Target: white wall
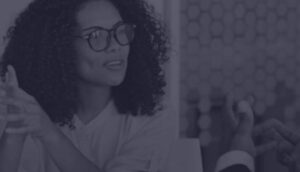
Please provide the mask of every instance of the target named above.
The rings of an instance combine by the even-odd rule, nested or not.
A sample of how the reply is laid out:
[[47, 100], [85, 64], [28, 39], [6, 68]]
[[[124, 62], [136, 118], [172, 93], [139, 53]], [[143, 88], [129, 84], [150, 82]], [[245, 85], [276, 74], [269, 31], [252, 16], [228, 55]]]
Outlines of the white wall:
[[156, 9], [157, 13], [163, 17], [169, 28], [170, 33], [170, 37], [172, 46], [170, 54], [171, 57], [169, 63], [166, 67], [167, 73], [167, 80], [168, 84], [167, 89], [167, 103], [172, 107], [172, 111], [177, 118], [179, 124], [180, 102], [180, 86], [179, 82], [180, 72], [180, 20], [180, 0], [147, 0], [153, 4]]
[[168, 93], [169, 103], [173, 109], [174, 114], [177, 118], [178, 122], [178, 126], [180, 125], [179, 120], [180, 122], [180, 83], [179, 85], [180, 77], [180, 44], [180, 0], [165, 0], [164, 5], [165, 5], [164, 9], [165, 19], [168, 24], [170, 32], [171, 48], [170, 57], [171, 55], [170, 60], [168, 68], [168, 73], [167, 77], [168, 81], [168, 87], [169, 95]]
[[4, 47], [4, 43], [2, 39], [5, 35], [8, 28], [12, 25], [15, 18], [20, 12], [21, 11], [28, 5], [31, 0], [1, 0], [0, 3], [0, 56], [3, 52]]

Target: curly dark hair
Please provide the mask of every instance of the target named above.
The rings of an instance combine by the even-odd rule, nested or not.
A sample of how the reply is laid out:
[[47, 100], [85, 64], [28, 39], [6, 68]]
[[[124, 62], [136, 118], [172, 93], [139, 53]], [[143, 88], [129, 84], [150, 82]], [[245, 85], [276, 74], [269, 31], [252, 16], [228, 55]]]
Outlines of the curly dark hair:
[[[18, 75], [20, 87], [35, 98], [47, 113], [53, 122], [63, 125], [72, 125], [71, 119], [76, 112], [79, 99], [77, 87], [78, 76], [76, 65], [76, 54], [73, 35], [78, 26], [76, 19], [76, 14], [87, 0], [34, 0], [18, 17], [13, 28], [9, 30], [9, 42], [3, 55], [1, 66], [2, 74], [6, 71], [7, 65], [11, 65], [15, 68]], [[161, 106], [161, 98], [165, 94], [163, 89], [166, 84], [162, 68], [162, 64], [168, 60], [167, 52], [168, 41], [164, 25], [154, 15], [153, 7], [142, 0], [109, 0], [119, 11], [124, 21], [132, 23], [136, 25], [135, 39], [130, 46], [130, 51], [128, 59], [128, 65], [126, 77], [120, 85], [112, 88], [112, 96], [119, 112], [123, 114], [136, 116], [139, 115], [147, 115], [151, 116], [159, 110]]]

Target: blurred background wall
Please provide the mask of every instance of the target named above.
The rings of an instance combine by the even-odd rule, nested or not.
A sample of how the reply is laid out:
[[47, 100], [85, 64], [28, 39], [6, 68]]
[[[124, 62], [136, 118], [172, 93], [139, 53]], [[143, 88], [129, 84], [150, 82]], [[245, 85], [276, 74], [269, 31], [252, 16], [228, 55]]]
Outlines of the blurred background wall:
[[5, 42], [4, 42], [3, 38], [6, 34], [7, 29], [13, 24], [14, 19], [26, 5], [30, 2], [32, 1], [30, 0], [1, 0], [0, 3], [0, 55], [2, 54], [5, 46]]
[[[184, 137], [199, 137], [203, 146], [206, 169], [211, 172], [216, 158], [220, 154], [222, 146], [221, 140], [228, 127], [221, 121], [222, 115], [219, 111], [225, 96], [230, 94], [239, 100], [252, 95], [255, 100], [254, 109], [257, 121], [261, 121], [270, 118], [278, 118], [295, 130], [299, 132], [300, 117], [299, 113], [300, 107], [300, 82], [299, 29], [300, 23], [299, 19], [300, 9], [298, 0], [181, 0], [180, 21], [181, 28], [180, 37], [180, 47], [181, 51], [180, 58], [180, 119], [181, 125], [180, 134]], [[285, 171], [287, 170], [278, 164], [274, 153], [269, 153], [262, 157], [258, 158], [258, 171]]]

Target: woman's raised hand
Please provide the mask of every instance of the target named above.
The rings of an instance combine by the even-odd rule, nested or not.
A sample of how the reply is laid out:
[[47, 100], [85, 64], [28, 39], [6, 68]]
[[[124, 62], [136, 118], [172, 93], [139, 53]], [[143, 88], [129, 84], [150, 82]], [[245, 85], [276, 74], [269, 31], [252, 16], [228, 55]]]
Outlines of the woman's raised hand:
[[13, 67], [9, 65], [7, 72], [5, 75], [5, 84], [4, 82], [6, 88], [5, 92], [6, 94], [0, 98], [0, 105], [7, 105], [7, 115], [1, 117], [9, 123], [6, 127], [5, 132], [8, 134], [31, 134], [32, 136], [40, 138], [49, 137], [56, 132], [56, 128], [54, 124], [53, 124], [48, 116], [36, 100], [36, 99], [27, 93], [19, 87], [17, 76], [15, 71]]

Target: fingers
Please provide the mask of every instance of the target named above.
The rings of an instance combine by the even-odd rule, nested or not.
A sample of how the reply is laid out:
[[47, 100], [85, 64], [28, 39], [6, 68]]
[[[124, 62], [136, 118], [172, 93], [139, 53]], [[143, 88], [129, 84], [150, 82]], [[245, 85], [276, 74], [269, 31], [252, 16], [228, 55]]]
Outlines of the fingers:
[[6, 96], [6, 92], [2, 86], [0, 86], [0, 96], [1, 98], [5, 98]]
[[[31, 124], [30, 126], [32, 118], [35, 118], [31, 115], [25, 114], [11, 114], [6, 116], [7, 127], [4, 131], [5, 133], [10, 134], [24, 134], [29, 133], [34, 130], [33, 129], [33, 127]], [[17, 124], [19, 125], [14, 125]], [[13, 125], [10, 125], [11, 124]]]
[[254, 117], [252, 109], [250, 105], [247, 101], [240, 101], [237, 106], [237, 112], [236, 112], [238, 116], [239, 120], [238, 129], [237, 127], [237, 132], [241, 134], [247, 134], [251, 135], [254, 123]]
[[286, 166], [291, 166], [295, 161], [295, 159], [292, 153], [294, 152], [294, 148], [296, 147], [289, 142], [285, 140], [280, 140], [282, 141], [278, 142], [276, 147], [277, 151], [277, 157], [280, 163]]
[[6, 88], [8, 87], [4, 84], [2, 85], [0, 85], [0, 98], [6, 98], [8, 94], [8, 92]]
[[0, 115], [0, 121], [7, 121], [7, 115]]
[[[0, 139], [2, 135], [5, 132], [11, 134], [18, 134], [14, 131], [15, 129], [13, 128], [5, 128], [11, 125], [8, 123], [15, 123], [19, 122], [23, 124], [26, 119], [26, 115], [22, 114], [10, 114], [8, 115], [0, 115]], [[12, 133], [11, 131], [12, 129]]]
[[24, 111], [24, 102], [22, 102], [22, 101], [10, 98], [5, 98], [7, 99], [0, 99], [0, 104], [5, 107], [6, 107], [6, 113], [20, 113], [23, 109]]
[[9, 134], [33, 134], [38, 130], [39, 126], [40, 125], [35, 122], [39, 119], [34, 115], [18, 115], [20, 114], [9, 117], [8, 120], [10, 122], [21, 122], [17, 124], [19, 125], [7, 125], [7, 127], [5, 130], [6, 133]]
[[0, 85], [4, 85], [4, 81], [5, 79], [0, 73]]
[[7, 67], [6, 80], [7, 84], [14, 87], [14, 88], [18, 88], [19, 86], [17, 77], [15, 69], [14, 70], [13, 66], [9, 65]]
[[4, 115], [0, 115], [0, 137], [1, 139], [3, 132], [4, 134], [5, 127], [6, 129], [7, 123], [6, 116]]
[[5, 115], [7, 112], [7, 106], [5, 104], [1, 104], [0, 102], [0, 115]]
[[[226, 98], [226, 105], [227, 113], [225, 114], [229, 115], [227, 117], [229, 120], [231, 126], [236, 129], [238, 126], [240, 122], [240, 117], [244, 115], [242, 114], [246, 113], [247, 116], [251, 118], [249, 118], [252, 122], [254, 119], [254, 114], [251, 107], [253, 105], [254, 101], [254, 97], [252, 96], [247, 96], [244, 100], [240, 101], [235, 100], [233, 94], [228, 94]], [[244, 112], [245, 108], [247, 110]], [[248, 105], [245, 105], [246, 104]]]
[[0, 99], [6, 99], [8, 97], [16, 98], [27, 102], [30, 103], [36, 103], [36, 102], [35, 98], [30, 95], [22, 89], [21, 88], [10, 85], [9, 84], [3, 85], [0, 84]]
[[282, 141], [277, 142], [277, 146], [276, 147], [278, 152], [282, 152], [291, 153], [294, 151], [295, 146], [289, 142], [285, 140], [280, 140]]
[[254, 106], [255, 100], [255, 99], [253, 95], [249, 95], [246, 99], [246, 100], [250, 105], [252, 108]]
[[277, 156], [277, 158], [280, 163], [285, 166], [293, 166], [294, 162], [295, 164], [295, 160], [290, 154], [283, 152], [282, 153], [278, 153]]
[[283, 124], [279, 121], [274, 119], [272, 119], [258, 125], [254, 128], [253, 134], [256, 135], [266, 134], [268, 132], [273, 129], [274, 130], [280, 134], [280, 136], [292, 143], [294, 144], [298, 144], [296, 143], [300, 142], [300, 136], [295, 133], [289, 129]]
[[224, 113], [228, 115], [227, 118], [228, 120], [229, 118], [229, 123], [232, 128], [236, 128], [238, 125], [238, 121], [236, 117], [234, 112], [236, 108], [236, 106], [233, 95], [231, 94], [230, 94], [225, 98], [227, 99], [226, 102], [226, 107], [227, 113]]
[[262, 145], [256, 147], [256, 154], [257, 156], [265, 153], [268, 151], [275, 149], [277, 145], [277, 142], [275, 141], [271, 141], [273, 142], [266, 143]]
[[9, 128], [5, 129], [5, 132], [8, 134], [25, 134], [30, 132], [32, 130], [28, 127], [23, 127], [21, 128]]
[[252, 133], [254, 137], [255, 136], [263, 136], [263, 138], [276, 141], [280, 141], [284, 139], [277, 131], [273, 128], [267, 130], [263, 130], [259, 129], [262, 127], [260, 126], [255, 126]]
[[29, 103], [33, 103], [34, 104], [36, 103], [35, 98], [34, 98], [26, 92], [25, 91], [21, 89], [17, 89], [16, 91], [15, 89], [15, 93], [16, 97], [20, 99]]
[[0, 112], [11, 114], [9, 113], [25, 113], [25, 111], [28, 112], [33, 113], [39, 110], [40, 108], [38, 103], [33, 99], [26, 101], [13, 98], [9, 98], [3, 99], [0, 98]]
[[23, 121], [28, 117], [24, 114], [10, 114], [3, 117], [0, 117], [0, 119], [6, 120], [8, 122], [14, 122]]
[[278, 126], [278, 128], [276, 128], [279, 133], [286, 139], [290, 142], [294, 144], [295, 145], [299, 143], [300, 141], [300, 136], [291, 130], [286, 127], [287, 126], [281, 125], [283, 126]]
[[261, 135], [266, 133], [273, 129], [273, 125], [276, 125], [273, 123], [276, 123], [272, 120], [267, 120], [269, 121], [264, 122], [261, 124], [259, 124], [254, 127], [253, 134], [255, 136]]
[[28, 103], [32, 103], [35, 104], [36, 102], [35, 98], [30, 95], [20, 88], [12, 90], [12, 87], [11, 86], [7, 86], [4, 90], [4, 88], [0, 88], [0, 99], [14, 98], [19, 99]]
[[4, 91], [6, 92], [5, 96], [10, 97], [19, 97], [24, 98], [28, 97], [28, 94], [24, 94], [26, 93], [21, 89], [20, 90], [17, 76], [15, 69], [10, 65], [7, 66], [7, 71], [5, 75], [5, 83]]

